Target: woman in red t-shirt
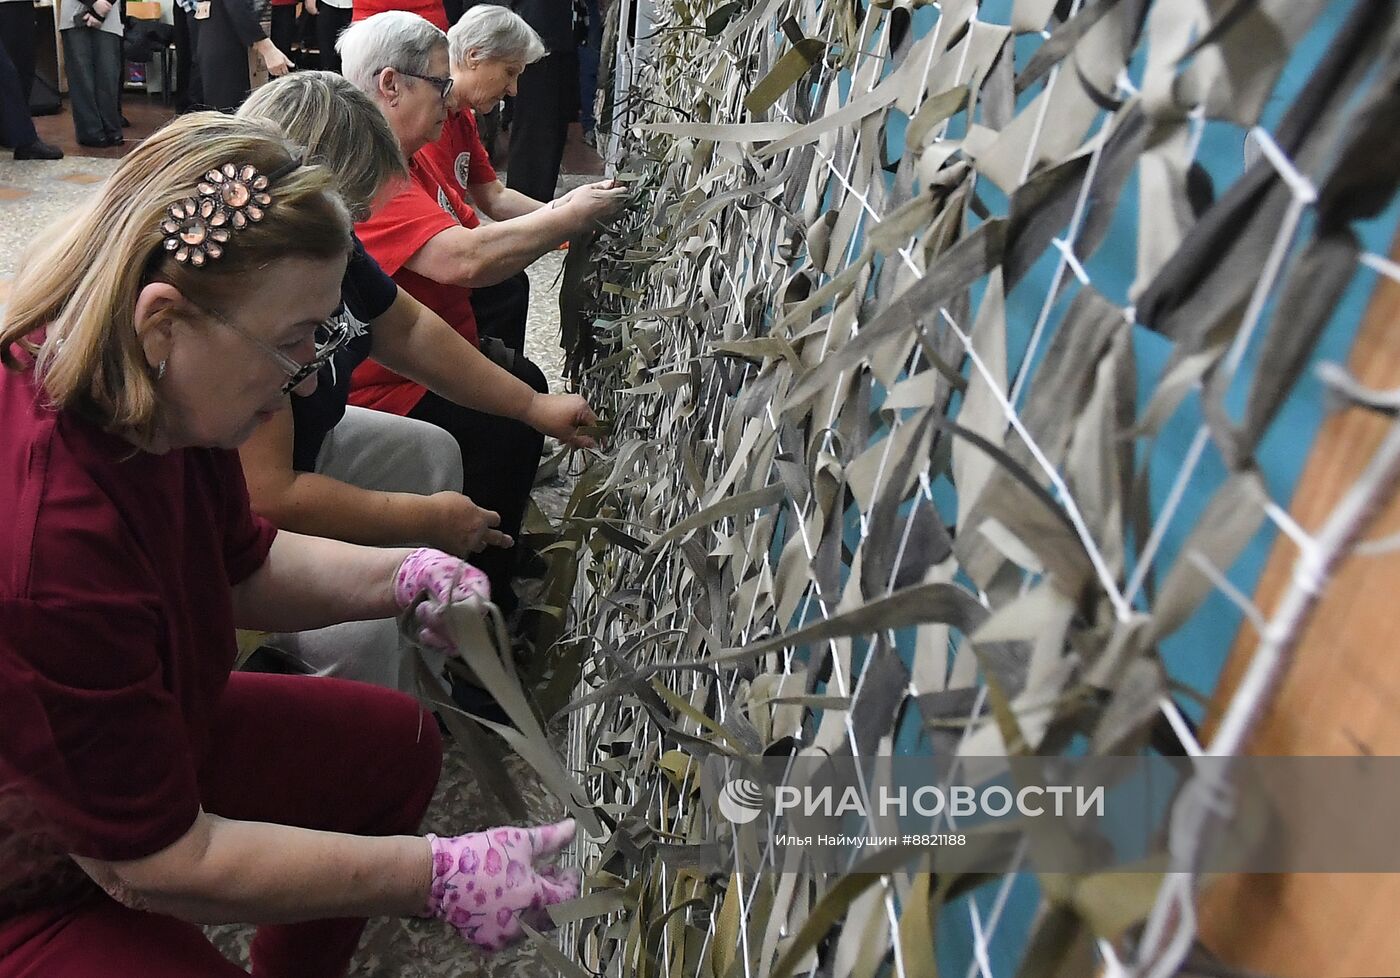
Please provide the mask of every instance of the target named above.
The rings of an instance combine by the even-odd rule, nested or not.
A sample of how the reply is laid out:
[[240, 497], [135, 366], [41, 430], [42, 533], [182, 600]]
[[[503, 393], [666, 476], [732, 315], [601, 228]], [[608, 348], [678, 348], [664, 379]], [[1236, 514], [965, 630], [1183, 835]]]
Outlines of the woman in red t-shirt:
[[329, 174], [255, 123], [211, 113], [184, 116], [143, 143], [21, 270], [0, 328], [0, 511], [0, 741], [0, 978], [177, 978], [244, 975], [209, 944], [196, 924], [229, 921], [261, 923], [251, 951], [253, 974], [267, 978], [343, 976], [368, 914], [416, 914], [443, 918], [474, 944], [493, 949], [520, 935], [520, 918], [543, 924], [542, 908], [576, 893], [576, 877], [531, 865], [568, 842], [572, 824], [444, 837], [414, 835], [441, 769], [437, 726], [410, 697], [377, 687], [326, 679], [234, 673], [234, 628], [290, 630], [413, 610], [420, 643], [445, 648], [454, 605], [483, 600], [478, 576], [459, 560], [435, 550], [375, 549], [278, 531], [251, 513], [235, 447], [297, 392], [314, 389], [317, 369], [350, 332], [338, 309], [351, 225]]
[[[484, 3], [469, 10], [452, 30], [454, 56], [460, 46], [462, 58], [449, 63], [448, 36], [420, 17], [398, 11], [382, 13], [351, 26], [340, 39], [344, 77], [373, 98], [388, 120], [411, 166], [408, 185], [356, 228], [369, 254], [402, 288], [480, 346], [472, 290], [499, 283], [522, 271], [543, 254], [621, 208], [627, 191], [606, 181], [581, 188], [547, 206], [501, 187], [480, 143], [470, 109], [500, 100], [529, 61], [544, 52], [538, 38], [520, 18], [502, 7]], [[427, 421], [452, 433], [462, 451], [465, 495], [501, 515], [500, 532], [517, 536], [541, 456], [542, 438], [528, 426], [468, 409], [381, 365], [365, 362], [354, 371], [351, 404]], [[514, 551], [496, 549], [478, 559], [503, 610], [511, 607]], [[536, 391], [548, 390], [543, 373], [517, 349], [499, 359]], [[498, 26], [481, 34], [483, 43], [468, 43], [476, 26], [494, 21]], [[483, 203], [493, 223], [481, 224], [472, 206]]]

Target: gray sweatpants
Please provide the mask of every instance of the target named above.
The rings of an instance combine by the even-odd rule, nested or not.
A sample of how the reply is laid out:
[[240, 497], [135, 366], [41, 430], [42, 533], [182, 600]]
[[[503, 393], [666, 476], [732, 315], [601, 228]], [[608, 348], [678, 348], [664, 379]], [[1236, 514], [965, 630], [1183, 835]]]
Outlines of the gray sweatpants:
[[[316, 472], [368, 490], [422, 494], [461, 490], [463, 477], [462, 460], [455, 439], [443, 429], [421, 421], [351, 406], [324, 442], [316, 462]], [[400, 652], [396, 620], [353, 622], [310, 631], [269, 636], [265, 643], [297, 655], [320, 675], [366, 682], [413, 693], [417, 687], [412, 656]], [[427, 658], [434, 675], [442, 674], [443, 657], [430, 651]]]

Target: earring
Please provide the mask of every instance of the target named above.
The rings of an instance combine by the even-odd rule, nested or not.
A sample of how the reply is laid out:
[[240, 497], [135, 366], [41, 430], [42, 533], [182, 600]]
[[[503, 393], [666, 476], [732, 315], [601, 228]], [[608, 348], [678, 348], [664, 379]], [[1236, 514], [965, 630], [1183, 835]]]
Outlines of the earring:
[[162, 380], [165, 375], [167, 367], [167, 360], [163, 359], [157, 366], [156, 375], [156, 381]]

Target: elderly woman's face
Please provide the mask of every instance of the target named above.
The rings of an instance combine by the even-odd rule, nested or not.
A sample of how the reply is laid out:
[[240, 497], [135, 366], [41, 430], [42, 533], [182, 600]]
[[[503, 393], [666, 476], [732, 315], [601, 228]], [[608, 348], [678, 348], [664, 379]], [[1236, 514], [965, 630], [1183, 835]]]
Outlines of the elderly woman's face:
[[484, 113], [494, 109], [503, 97], [517, 95], [517, 79], [526, 68], [524, 61], [497, 58], [483, 59], [478, 56], [478, 49], [473, 48], [468, 51], [465, 61], [453, 67], [454, 93], [459, 108], [470, 108]]
[[[455, 92], [449, 93], [448, 100], [442, 99], [442, 89], [431, 81], [400, 74], [400, 83], [404, 86], [396, 101], [391, 102], [386, 114], [407, 156], [423, 146], [439, 139], [451, 103], [456, 101]], [[445, 80], [449, 75], [447, 48], [445, 44], [433, 52], [426, 75]]]
[[[345, 258], [319, 259], [292, 256], [269, 266], [249, 288], [245, 300], [217, 311], [223, 317], [203, 316], [171, 332], [165, 372], [157, 384], [171, 447], [195, 446], [233, 448], [245, 441], [255, 429], [287, 405], [287, 397], [280, 389], [289, 381], [288, 359], [302, 365], [314, 359], [316, 330], [341, 304], [341, 283], [346, 263]], [[305, 395], [315, 391], [315, 374], [295, 388], [295, 394]]]

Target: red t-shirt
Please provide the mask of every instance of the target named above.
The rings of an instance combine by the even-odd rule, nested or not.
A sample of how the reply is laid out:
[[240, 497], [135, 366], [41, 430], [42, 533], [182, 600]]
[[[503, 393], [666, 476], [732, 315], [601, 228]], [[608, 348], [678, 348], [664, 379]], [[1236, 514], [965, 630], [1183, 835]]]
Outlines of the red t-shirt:
[[444, 31], [448, 31], [449, 27], [443, 0], [355, 0], [351, 22], [358, 22], [372, 15], [391, 10], [401, 10], [417, 14]]
[[[464, 193], [472, 185], [494, 182], [498, 178], [479, 136], [474, 115], [466, 110], [449, 115], [439, 140], [420, 149], [410, 161], [410, 181], [407, 187], [372, 217], [356, 226], [356, 233], [371, 256], [403, 289], [443, 318], [474, 345], [479, 341], [469, 288], [436, 282], [403, 267], [434, 236], [453, 227], [478, 228], [480, 221]], [[350, 404], [405, 416], [418, 403], [427, 389], [368, 359], [353, 372]]]
[[[0, 661], [0, 796], [15, 796], [69, 852], [106, 860], [134, 859], [160, 852], [190, 829], [200, 804], [197, 771], [205, 755], [213, 706], [223, 692], [236, 655], [231, 588], [263, 565], [276, 531], [252, 513], [238, 455], [226, 450], [186, 449], [155, 456], [71, 413], [45, 408], [30, 373], [0, 368], [0, 513]], [[0, 848], [16, 827], [0, 825]]]

